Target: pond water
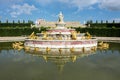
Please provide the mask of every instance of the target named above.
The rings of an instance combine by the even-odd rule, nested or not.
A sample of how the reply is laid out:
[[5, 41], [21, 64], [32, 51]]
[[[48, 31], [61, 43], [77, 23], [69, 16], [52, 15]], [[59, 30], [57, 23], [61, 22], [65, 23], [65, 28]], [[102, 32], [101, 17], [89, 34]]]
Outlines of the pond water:
[[96, 52], [88, 53], [80, 53], [80, 55], [69, 55], [71, 56], [65, 55], [61, 55], [57, 56], [48, 54], [42, 55], [40, 53], [32, 52], [27, 52], [23, 50], [19, 51], [15, 50], [12, 49], [11, 46], [12, 43], [0, 43], [0, 80], [119, 80], [120, 78], [120, 43], [110, 43], [110, 48], [106, 50], [97, 50]]

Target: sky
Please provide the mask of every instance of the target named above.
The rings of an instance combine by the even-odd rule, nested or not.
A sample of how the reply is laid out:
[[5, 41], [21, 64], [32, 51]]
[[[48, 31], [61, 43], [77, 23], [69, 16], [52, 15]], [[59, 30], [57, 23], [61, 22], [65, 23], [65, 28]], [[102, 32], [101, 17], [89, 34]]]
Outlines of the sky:
[[0, 0], [0, 20], [2, 21], [6, 21], [8, 19], [10, 21], [15, 20], [15, 21], [19, 20], [23, 21], [22, 20], [28, 21], [26, 20], [31, 20], [35, 22], [38, 19], [45, 19], [47, 21], [57, 21], [59, 12], [61, 11], [63, 13], [64, 17], [64, 21], [79, 21], [80, 23], [84, 23], [89, 20], [93, 20], [94, 21], [98, 20], [98, 21], [102, 20], [106, 20], [110, 21], [115, 20], [120, 22], [120, 1], [118, 0]]

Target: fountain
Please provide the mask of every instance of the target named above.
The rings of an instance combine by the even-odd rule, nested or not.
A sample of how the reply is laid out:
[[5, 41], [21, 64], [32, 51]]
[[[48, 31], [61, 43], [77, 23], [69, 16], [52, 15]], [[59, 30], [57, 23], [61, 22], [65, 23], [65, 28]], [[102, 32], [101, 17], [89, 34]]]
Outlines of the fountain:
[[39, 33], [34, 34], [34, 32], [27, 38], [25, 40], [25, 44], [24, 42], [25, 49], [34, 50], [35, 50], [35, 49], [39, 51], [42, 50], [50, 51], [54, 49], [58, 49], [59, 52], [63, 50], [64, 49], [66, 49], [70, 51], [74, 51], [83, 50], [81, 51], [88, 50], [96, 50], [97, 46], [97, 39], [93, 38], [92, 37], [88, 32], [86, 33], [81, 33], [74, 30], [76, 29], [68, 29], [65, 27], [65, 23], [63, 19], [64, 19], [62, 12], [59, 13], [58, 21], [56, 23], [56, 27], [54, 29], [50, 29], [46, 31]]

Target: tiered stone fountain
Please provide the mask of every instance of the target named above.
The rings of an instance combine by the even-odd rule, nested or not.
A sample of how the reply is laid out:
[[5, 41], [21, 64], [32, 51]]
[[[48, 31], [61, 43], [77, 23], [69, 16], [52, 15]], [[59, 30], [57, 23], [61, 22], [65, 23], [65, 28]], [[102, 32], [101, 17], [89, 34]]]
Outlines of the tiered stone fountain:
[[26, 39], [25, 40], [25, 44], [24, 42], [25, 47], [29, 48], [27, 49], [31, 49], [33, 50], [37, 48], [37, 50], [47, 49], [45, 50], [48, 51], [49, 51], [53, 49], [59, 49], [60, 52], [63, 49], [69, 49], [70, 51], [79, 50], [96, 50], [97, 46], [97, 40], [92, 38], [92, 36], [88, 33], [87, 32], [85, 37], [85, 33], [81, 33], [74, 30], [76, 29], [67, 29], [65, 26], [64, 18], [62, 12], [59, 13], [58, 21], [56, 23], [56, 28], [47, 30], [46, 32], [38, 33], [37, 32], [37, 36], [33, 33]]

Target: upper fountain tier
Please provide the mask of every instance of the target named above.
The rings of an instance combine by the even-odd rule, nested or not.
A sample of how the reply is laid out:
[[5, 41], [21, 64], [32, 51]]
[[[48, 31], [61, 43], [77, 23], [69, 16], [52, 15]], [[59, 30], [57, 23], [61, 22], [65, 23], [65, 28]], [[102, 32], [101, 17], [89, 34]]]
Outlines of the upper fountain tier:
[[64, 17], [62, 13], [62, 12], [59, 13], [58, 22], [56, 24], [56, 29], [65, 29], [65, 23], [63, 19], [64, 19]]
[[58, 18], [58, 20], [56, 24], [56, 28], [52, 29], [50, 29], [46, 32], [50, 32], [50, 34], [71, 34], [72, 31], [76, 31], [73, 29], [68, 29], [65, 27], [65, 23], [63, 19], [64, 17], [62, 13], [63, 12], [60, 12]]

